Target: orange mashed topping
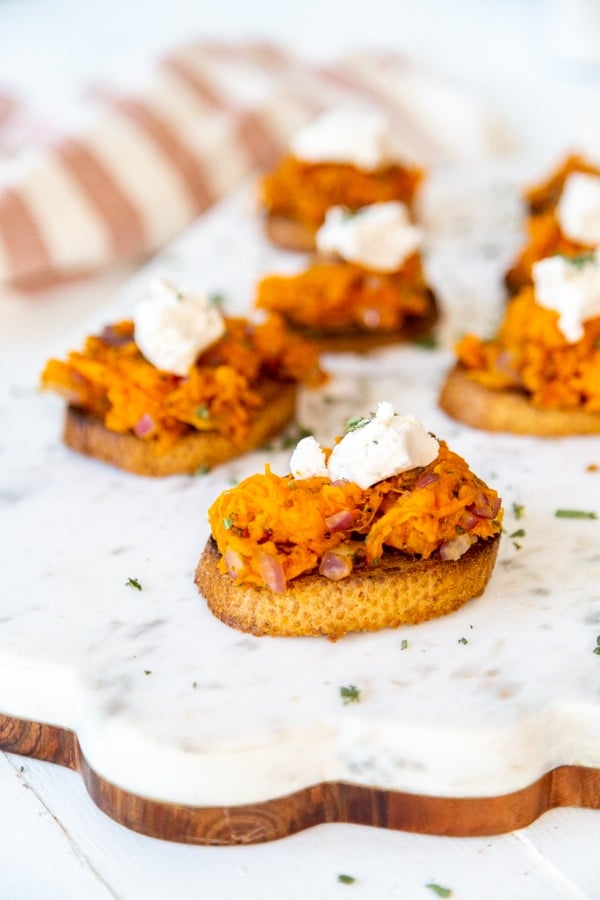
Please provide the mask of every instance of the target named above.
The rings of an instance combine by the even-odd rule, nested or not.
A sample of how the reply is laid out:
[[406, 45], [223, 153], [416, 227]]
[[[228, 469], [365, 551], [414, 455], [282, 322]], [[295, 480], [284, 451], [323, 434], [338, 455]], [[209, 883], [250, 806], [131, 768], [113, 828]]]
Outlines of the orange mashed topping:
[[326, 211], [332, 206], [341, 205], [354, 209], [374, 203], [397, 200], [410, 205], [424, 174], [421, 169], [398, 165], [392, 165], [376, 171], [365, 171], [348, 164], [304, 162], [291, 155], [285, 155], [275, 170], [263, 177], [260, 187], [261, 204], [268, 213], [292, 219], [314, 229], [323, 223]]
[[484, 341], [470, 333], [458, 343], [456, 350], [459, 360], [474, 380], [491, 389], [517, 388], [526, 391], [534, 405], [541, 408], [578, 408], [593, 412], [600, 412], [600, 316], [589, 320], [584, 325], [584, 335], [578, 342], [569, 343], [558, 327], [559, 313], [536, 304], [533, 288], [525, 287], [509, 304], [497, 337]]
[[513, 291], [532, 283], [532, 266], [534, 262], [555, 254], [562, 254], [572, 257], [592, 248], [590, 245], [582, 244], [568, 238], [562, 233], [556, 214], [556, 209], [566, 180], [572, 172], [582, 172], [600, 176], [600, 169], [587, 162], [581, 156], [571, 155], [561, 165], [547, 180], [527, 190], [525, 195], [531, 214], [527, 224], [527, 241], [507, 275], [509, 284]]
[[[265, 585], [265, 558], [282, 568], [285, 581], [316, 570], [327, 552], [335, 551], [350, 557], [352, 564], [376, 566], [388, 547], [424, 559], [429, 557], [444, 543], [463, 535], [468, 537], [467, 546], [479, 539], [486, 539], [500, 533], [502, 516], [498, 494], [470, 471], [466, 462], [440, 441], [439, 455], [432, 463], [381, 481], [366, 490], [350, 482], [333, 482], [321, 477], [298, 479], [276, 476], [267, 465], [264, 474], [253, 475], [218, 497], [208, 511], [212, 533], [221, 554], [220, 571], [232, 575], [241, 583]], [[333, 527], [331, 517], [348, 512], [351, 524], [338, 530]]]
[[287, 320], [300, 327], [329, 330], [353, 328], [364, 330], [396, 331], [401, 328], [407, 316], [424, 316], [431, 310], [432, 302], [424, 279], [419, 254], [412, 254], [397, 273], [377, 273], [350, 263], [317, 263], [295, 276], [269, 276], [261, 280], [257, 287], [256, 306], [284, 315]]
[[310, 386], [320, 385], [325, 377], [319, 367], [317, 353], [311, 344], [290, 332], [279, 317], [271, 316], [264, 323], [255, 325], [242, 318], [225, 317], [226, 331], [222, 338], [202, 353], [185, 378], [156, 368], [144, 358], [134, 341], [134, 325], [129, 319], [105, 328], [101, 335], [88, 337], [82, 352], [70, 352], [65, 362], [52, 358], [46, 365], [41, 377], [41, 387], [59, 392], [72, 405], [85, 409], [100, 419], [108, 430], [121, 433], [133, 432], [142, 439], [154, 439], [166, 448], [191, 429], [225, 433], [237, 442], [242, 442], [249, 429], [253, 413], [263, 402], [257, 388], [263, 379], [304, 382]]

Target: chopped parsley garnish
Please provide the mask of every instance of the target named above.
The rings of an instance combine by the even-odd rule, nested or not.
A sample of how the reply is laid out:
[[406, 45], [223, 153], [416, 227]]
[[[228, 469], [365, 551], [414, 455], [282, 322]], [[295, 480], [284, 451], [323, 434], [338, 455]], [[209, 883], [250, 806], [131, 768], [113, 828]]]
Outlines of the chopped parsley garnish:
[[569, 256], [565, 254], [556, 254], [559, 256], [571, 265], [578, 269], [585, 267], [586, 265], [595, 261], [595, 253], [591, 252], [585, 252], [587, 253], [582, 253], [575, 256]]
[[521, 528], [515, 531], [508, 536], [512, 539], [525, 537], [524, 536], [526, 535], [525, 529]]
[[147, 676], [152, 674], [152, 672], [153, 671], [145, 669], [147, 670], [144, 670], [144, 675], [146, 675]]
[[209, 301], [211, 305], [217, 308], [221, 308], [223, 306], [225, 299], [223, 294], [218, 292], [214, 292], [209, 294]]
[[125, 583], [125, 585], [140, 591], [142, 590], [141, 584], [137, 578], [133, 578], [129, 577]]
[[373, 418], [367, 417], [359, 417], [361, 416], [348, 419], [346, 426], [346, 431], [350, 432], [358, 430], [371, 422]]
[[21, 765], [19, 769], [20, 774], [21, 773], [24, 773], [25, 769], [23, 765]]
[[208, 406], [204, 403], [195, 410], [195, 417], [202, 419], [206, 419], [210, 418], [210, 412]]
[[295, 446], [302, 439], [312, 435], [312, 431], [296, 423], [294, 427], [284, 434], [281, 439], [281, 443], [282, 449], [288, 449]]
[[436, 349], [439, 345], [439, 341], [435, 335], [421, 335], [423, 336], [418, 336], [412, 339], [413, 344], [420, 347], [424, 349], [432, 350]]
[[556, 518], [579, 519], [597, 519], [597, 514], [593, 511], [586, 511], [570, 509], [557, 509], [554, 514]]
[[431, 882], [427, 884], [424, 886], [430, 890], [439, 897], [446, 898], [452, 896], [452, 890], [435, 883]]
[[351, 884], [355, 883], [356, 879], [352, 876], [347, 874], [338, 874], [337, 881], [344, 884]]
[[596, 647], [594, 648], [593, 653], [597, 655], [600, 655], [600, 635], [598, 635], [596, 639]]
[[514, 517], [518, 520], [522, 519], [525, 513], [525, 509], [524, 505], [513, 502], [512, 507]]
[[468, 644], [468, 641], [464, 636], [458, 639], [458, 643], [465, 645]]
[[194, 475], [203, 475], [208, 474], [209, 470], [210, 472], [210, 467], [207, 465], [201, 465], [194, 473]]
[[400, 649], [403, 650], [407, 649], [409, 645], [409, 643], [407, 639], [402, 639], [401, 642]]
[[522, 549], [522, 545], [515, 541], [513, 541], [513, 545], [516, 550], [518, 550]]
[[233, 520], [231, 517], [227, 517], [222, 520], [222, 524], [225, 530], [228, 530], [232, 528], [233, 524]]
[[359, 702], [360, 698], [361, 691], [354, 685], [349, 685], [340, 687], [340, 695], [343, 701], [344, 705], [346, 705], [350, 703]]
[[371, 565], [374, 567], [376, 567], [380, 565], [380, 560], [379, 558], [375, 558], [371, 561]]

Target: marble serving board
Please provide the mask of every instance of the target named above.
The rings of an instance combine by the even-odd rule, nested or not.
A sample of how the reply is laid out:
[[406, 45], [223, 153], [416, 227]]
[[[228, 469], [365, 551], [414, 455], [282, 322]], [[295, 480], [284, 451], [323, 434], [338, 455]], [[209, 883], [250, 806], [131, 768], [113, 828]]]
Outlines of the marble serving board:
[[[235, 631], [213, 618], [193, 582], [193, 572], [208, 535], [206, 508], [221, 491], [268, 463], [285, 474], [291, 452], [280, 441], [204, 475], [149, 479], [124, 473], [70, 451], [61, 444], [62, 402], [36, 389], [44, 359], [80, 345], [86, 334], [130, 312], [154, 273], [223, 294], [228, 310], [248, 310], [256, 279], [267, 272], [299, 269], [306, 258], [274, 250], [263, 239], [249, 187], [223, 203], [138, 274], [120, 295], [82, 322], [73, 309], [72, 325], [58, 332], [31, 304], [28, 335], [17, 348], [3, 339], [0, 450], [1, 597], [0, 601], [0, 746], [81, 768], [93, 798], [109, 813], [133, 828], [178, 840], [226, 842], [261, 840], [332, 818], [450, 833], [492, 832], [518, 827], [557, 803], [600, 804], [600, 656], [594, 652], [600, 632], [600, 520], [556, 518], [557, 508], [600, 511], [600, 441], [597, 437], [547, 440], [480, 433], [449, 420], [436, 406], [438, 388], [451, 360], [451, 341], [467, 328], [490, 332], [503, 303], [500, 277], [521, 237], [516, 183], [500, 171], [443, 172], [433, 178], [422, 202], [428, 231], [427, 268], [443, 309], [438, 349], [404, 346], [361, 356], [325, 357], [333, 380], [320, 391], [303, 393], [297, 418], [324, 442], [341, 431], [348, 416], [370, 411], [379, 400], [390, 400], [400, 412], [413, 412], [504, 497], [505, 529], [497, 566], [485, 594], [454, 614], [413, 627], [348, 636], [341, 640], [258, 638]], [[360, 701], [344, 704], [339, 689], [352, 684], [360, 691]], [[510, 797], [510, 815], [497, 804]]]

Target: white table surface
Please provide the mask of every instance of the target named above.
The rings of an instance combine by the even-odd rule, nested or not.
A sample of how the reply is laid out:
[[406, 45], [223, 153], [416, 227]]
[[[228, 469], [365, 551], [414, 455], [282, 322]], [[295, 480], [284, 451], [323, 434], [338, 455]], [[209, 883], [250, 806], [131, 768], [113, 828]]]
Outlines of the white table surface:
[[[553, 810], [526, 829], [504, 836], [467, 839], [427, 837], [346, 825], [324, 825], [275, 843], [248, 847], [214, 848], [172, 845], [132, 833], [105, 817], [90, 800], [79, 775], [52, 765], [0, 753], [0, 898], [129, 898], [198, 897], [297, 898], [312, 897], [423, 898], [436, 896], [426, 885], [432, 882], [451, 888], [455, 898], [600, 898], [600, 812], [585, 810]], [[380, 0], [356, 7], [350, 0], [318, 3], [220, 0], [219, 4], [189, 0], [75, 3], [64, 0], [3, 0], [0, 4], [0, 82], [22, 88], [42, 108], [57, 107], [86, 80], [108, 71], [113, 57], [155, 51], [195, 34], [240, 37], [260, 35], [293, 43], [321, 54], [352, 46], [390, 45], [413, 53], [487, 99], [515, 137], [515, 149], [540, 162], [540, 169], [567, 147], [584, 143], [600, 146], [600, 68], [577, 64], [572, 57], [577, 46], [562, 27], [558, 40], [552, 25], [558, 4], [533, 0], [454, 0], [453, 4], [438, 0]], [[123, 270], [93, 284], [75, 286], [37, 301], [0, 295], [0, 331], [3, 341], [40, 342], [85, 318], [130, 274]], [[336, 881], [340, 872], [356, 877], [350, 886]]]

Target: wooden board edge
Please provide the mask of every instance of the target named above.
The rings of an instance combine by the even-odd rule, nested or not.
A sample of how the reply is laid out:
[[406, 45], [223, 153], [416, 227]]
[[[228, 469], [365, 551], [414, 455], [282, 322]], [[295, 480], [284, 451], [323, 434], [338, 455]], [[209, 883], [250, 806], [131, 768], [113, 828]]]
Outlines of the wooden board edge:
[[320, 824], [337, 822], [366, 825], [424, 834], [463, 837], [501, 834], [525, 827], [552, 808], [567, 806], [600, 809], [600, 769], [571, 765], [557, 766], [523, 789], [501, 796], [469, 798], [429, 796], [386, 790], [340, 782], [325, 782], [305, 788], [286, 796], [254, 804], [223, 807], [195, 807], [153, 800], [126, 791], [105, 780], [90, 767], [81, 751], [76, 734], [66, 728], [0, 715], [0, 750], [59, 764], [80, 772], [91, 798], [103, 812], [125, 827], [148, 836], [180, 843], [212, 845], [249, 844], [276, 840]]

